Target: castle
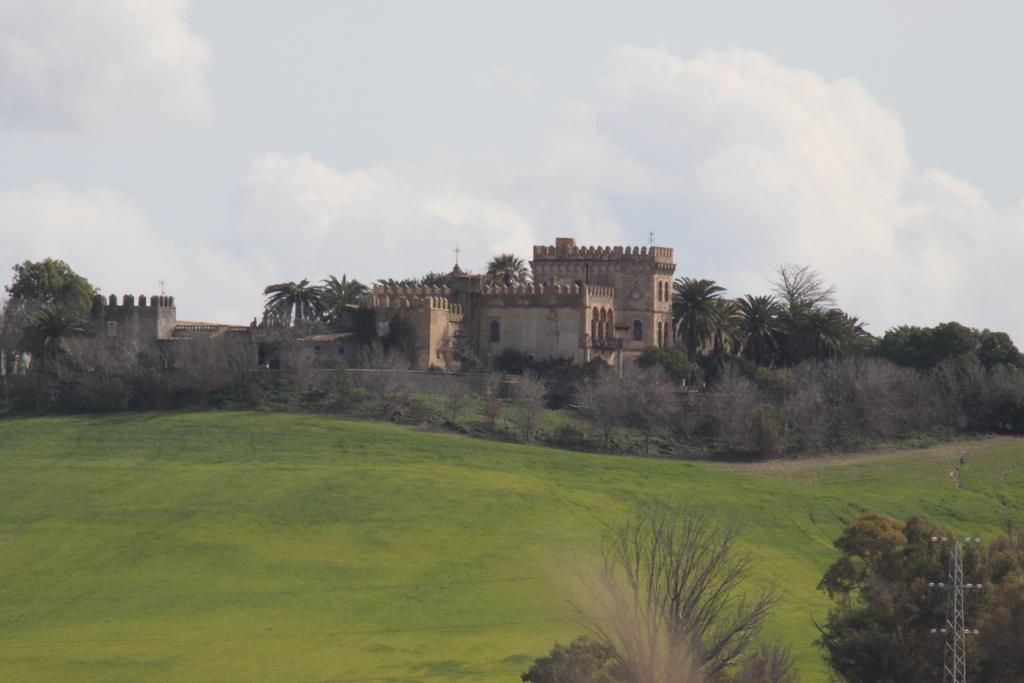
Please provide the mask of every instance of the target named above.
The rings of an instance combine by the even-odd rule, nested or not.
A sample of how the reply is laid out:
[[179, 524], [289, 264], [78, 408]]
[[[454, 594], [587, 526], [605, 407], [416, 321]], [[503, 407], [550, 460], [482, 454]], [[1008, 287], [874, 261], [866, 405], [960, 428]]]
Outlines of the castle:
[[573, 238], [558, 238], [553, 246], [535, 246], [531, 262], [532, 284], [508, 286], [493, 284], [483, 275], [463, 272], [457, 265], [451, 274], [450, 288], [417, 288], [376, 286], [360, 304], [374, 313], [379, 332], [385, 332], [393, 322], [400, 321], [413, 331], [415, 367], [451, 369], [458, 350], [472, 352], [487, 368], [504, 349], [515, 349], [535, 359], [570, 358], [581, 364], [598, 357], [620, 366], [647, 348], [672, 345], [673, 336], [671, 291], [675, 267], [672, 248], [578, 246]]
[[[464, 272], [456, 264], [447, 287], [393, 287], [377, 285], [352, 308], [344, 330], [307, 337], [301, 341], [311, 346], [324, 365], [359, 366], [361, 346], [374, 337], [386, 337], [401, 328], [406, 348], [416, 369], [456, 370], [462, 359], [472, 356], [488, 369], [500, 353], [510, 348], [537, 360], [566, 357], [581, 365], [597, 357], [620, 367], [649, 348], [673, 344], [672, 306], [673, 252], [671, 248], [578, 246], [573, 238], [557, 238], [554, 246], [534, 246], [531, 284], [508, 286], [491, 282], [485, 275]], [[100, 336], [115, 338], [129, 336], [172, 355], [175, 345], [197, 338], [235, 337], [252, 349], [253, 364], [273, 366], [274, 338], [271, 331], [255, 324], [245, 326], [177, 321], [173, 296], [123, 296], [120, 304], [115, 296], [95, 296], [92, 311], [94, 328]], [[357, 331], [359, 319], [370, 321], [370, 337]]]

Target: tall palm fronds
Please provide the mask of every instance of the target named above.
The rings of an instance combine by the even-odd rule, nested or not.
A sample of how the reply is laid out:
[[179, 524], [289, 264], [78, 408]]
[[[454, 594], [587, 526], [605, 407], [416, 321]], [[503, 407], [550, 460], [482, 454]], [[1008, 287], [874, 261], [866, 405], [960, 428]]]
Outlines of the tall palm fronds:
[[524, 261], [512, 254], [501, 254], [491, 259], [487, 267], [487, 274], [490, 280], [509, 286], [519, 284], [526, 284], [530, 282], [531, 274]]
[[699, 353], [703, 353], [713, 348], [714, 322], [716, 313], [714, 301], [719, 300], [724, 288], [716, 284], [713, 280], [689, 278], [676, 278], [673, 284], [673, 295], [672, 312], [677, 338], [683, 340], [690, 358], [695, 359]]
[[743, 321], [743, 329], [745, 337], [744, 355], [757, 365], [768, 366], [774, 365], [778, 359], [780, 340], [784, 327], [782, 318], [784, 311], [782, 304], [773, 296], [768, 295], [756, 296], [747, 295], [736, 302]]
[[799, 310], [788, 316], [789, 332], [787, 343], [791, 355], [795, 354], [797, 358], [816, 358], [823, 359], [840, 357], [845, 353], [857, 336], [849, 317], [841, 309], [831, 308], [812, 307]]
[[25, 346], [32, 351], [34, 357], [38, 357], [44, 370], [46, 369], [46, 364], [56, 359], [62, 340], [69, 337], [88, 334], [88, 323], [76, 309], [61, 305], [51, 305], [40, 309], [33, 317], [25, 332]]
[[276, 318], [286, 322], [293, 322], [297, 325], [316, 320], [323, 309], [324, 295], [322, 288], [310, 284], [309, 279], [304, 279], [299, 282], [288, 282], [271, 285], [264, 289], [264, 294], [266, 298], [265, 309], [268, 318]]
[[745, 336], [743, 327], [744, 319], [737, 303], [730, 299], [717, 298], [710, 302], [712, 314], [710, 323], [711, 327], [711, 349], [714, 356], [722, 357], [741, 353], [745, 343]]
[[360, 296], [368, 291], [368, 287], [355, 279], [348, 280], [346, 274], [339, 280], [336, 276], [331, 275], [321, 282], [321, 298], [322, 312], [328, 323], [338, 322], [346, 306], [356, 304]]

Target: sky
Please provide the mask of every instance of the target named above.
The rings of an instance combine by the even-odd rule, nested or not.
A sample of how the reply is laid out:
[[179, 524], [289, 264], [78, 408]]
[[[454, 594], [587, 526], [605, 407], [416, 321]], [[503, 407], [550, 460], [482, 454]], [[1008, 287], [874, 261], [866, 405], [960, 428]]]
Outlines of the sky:
[[458, 246], [462, 266], [480, 270], [495, 253], [512, 252], [528, 260], [533, 246], [569, 235], [586, 244], [655, 244], [675, 248], [677, 276], [714, 278], [733, 295], [766, 293], [779, 263], [811, 265], [837, 287], [839, 304], [878, 334], [898, 324], [930, 325], [949, 320], [1007, 332], [1024, 343], [1024, 309], [1015, 302], [1024, 242], [1024, 89], [1019, 88], [1024, 5], [1013, 2], [629, 2], [463, 2], [184, 0], [0, 0], [0, 271], [27, 259], [62, 258], [106, 293], [173, 293], [180, 319], [244, 323], [259, 314], [266, 284], [346, 274], [364, 281], [450, 270]]

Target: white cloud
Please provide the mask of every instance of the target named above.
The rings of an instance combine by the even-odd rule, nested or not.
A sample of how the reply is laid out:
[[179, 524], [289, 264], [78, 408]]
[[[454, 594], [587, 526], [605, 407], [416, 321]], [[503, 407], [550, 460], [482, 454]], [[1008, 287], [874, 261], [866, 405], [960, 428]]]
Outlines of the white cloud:
[[954, 318], [978, 326], [1005, 327], [1024, 342], [1024, 316], [1004, 305], [1015, 276], [1014, 260], [1024, 253], [1024, 226], [1020, 212], [995, 212], [980, 190], [940, 169], [916, 169], [911, 158], [900, 120], [851, 79], [828, 81], [809, 71], [788, 67], [761, 53], [745, 50], [708, 51], [686, 61], [661, 49], [623, 47], [611, 54], [597, 105], [599, 134], [653, 174], [685, 179], [664, 196], [678, 202], [684, 221], [672, 227], [672, 237], [687, 274], [714, 274], [735, 291], [763, 290], [774, 265], [785, 261], [811, 263], [837, 282], [844, 306], [869, 321], [876, 332], [903, 322], [929, 324]]
[[100, 188], [77, 190], [55, 182], [47, 182], [20, 189], [0, 190], [0, 267], [7, 274], [15, 263], [52, 257], [64, 260], [106, 294], [151, 294], [159, 292], [159, 280], [166, 279], [168, 293], [175, 295], [181, 317], [243, 322], [259, 312], [259, 293], [264, 283], [261, 274], [268, 268], [256, 260], [214, 249], [206, 245], [190, 246], [177, 244], [154, 229], [146, 215], [129, 197], [118, 191]]
[[191, 31], [186, 22], [187, 0], [92, 0], [84, 2], [0, 0], [0, 127], [70, 131], [110, 130], [125, 126], [146, 127], [155, 124], [204, 121], [213, 109], [204, 72], [212, 54], [205, 42]]
[[510, 251], [527, 254], [536, 236], [529, 220], [510, 206], [467, 189], [466, 183], [442, 168], [384, 167], [341, 172], [306, 155], [263, 154], [253, 160], [235, 203], [235, 229], [239, 240], [274, 258], [286, 278], [319, 277], [344, 271], [364, 279], [420, 275], [427, 270], [442, 270], [452, 267], [455, 246], [463, 248], [462, 264], [477, 267], [495, 252]]
[[182, 245], [163, 237], [127, 197], [109, 190], [74, 190], [53, 183], [0, 193], [0, 260], [62, 256], [110, 291], [151, 289], [161, 275], [180, 300], [180, 316], [239, 320], [258, 311], [262, 287], [270, 282], [345, 273], [366, 280], [417, 275], [451, 266], [455, 245], [462, 247], [462, 264], [478, 269], [495, 253], [507, 250], [528, 257], [532, 244], [572, 235], [589, 244], [640, 241], [653, 229], [659, 243], [677, 247], [678, 275], [714, 276], [736, 294], [765, 291], [774, 265], [785, 261], [812, 264], [837, 283], [843, 307], [869, 322], [875, 333], [899, 323], [932, 324], [953, 318], [970, 325], [1004, 329], [1024, 344], [1024, 313], [1008, 304], [1024, 247], [1024, 203], [1006, 210], [994, 207], [981, 190], [941, 169], [918, 168], [909, 154], [901, 121], [852, 79], [826, 80], [812, 72], [788, 67], [761, 53], [744, 50], [709, 51], [685, 60], [660, 49], [624, 47], [611, 54], [596, 97], [589, 100], [529, 104], [549, 111], [533, 143], [472, 158], [434, 159], [408, 164], [343, 170], [308, 155], [263, 154], [255, 157], [231, 200], [229, 225], [206, 236], [206, 244]]

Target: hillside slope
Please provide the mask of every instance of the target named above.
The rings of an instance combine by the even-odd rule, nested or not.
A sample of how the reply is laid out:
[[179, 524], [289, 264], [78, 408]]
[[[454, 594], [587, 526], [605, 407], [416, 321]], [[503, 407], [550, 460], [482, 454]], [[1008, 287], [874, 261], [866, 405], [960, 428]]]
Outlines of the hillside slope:
[[[574, 593], [571, 554], [586, 558], [604, 523], [613, 522], [639, 500], [661, 498], [689, 503], [742, 523], [743, 537], [789, 594], [771, 633], [794, 646], [807, 681], [824, 680], [811, 617], [822, 615], [828, 604], [814, 586], [833, 555], [831, 543], [845, 523], [864, 510], [927, 515], [962, 533], [993, 534], [1009, 516], [1024, 522], [1024, 439], [993, 439], [908, 452], [738, 466], [594, 455], [484, 441], [393, 426], [296, 415], [241, 413], [199, 413], [0, 420], [0, 676], [1, 680], [514, 681], [533, 658], [580, 632], [567, 601]], [[957, 490], [948, 473], [964, 449], [970, 453]]]

